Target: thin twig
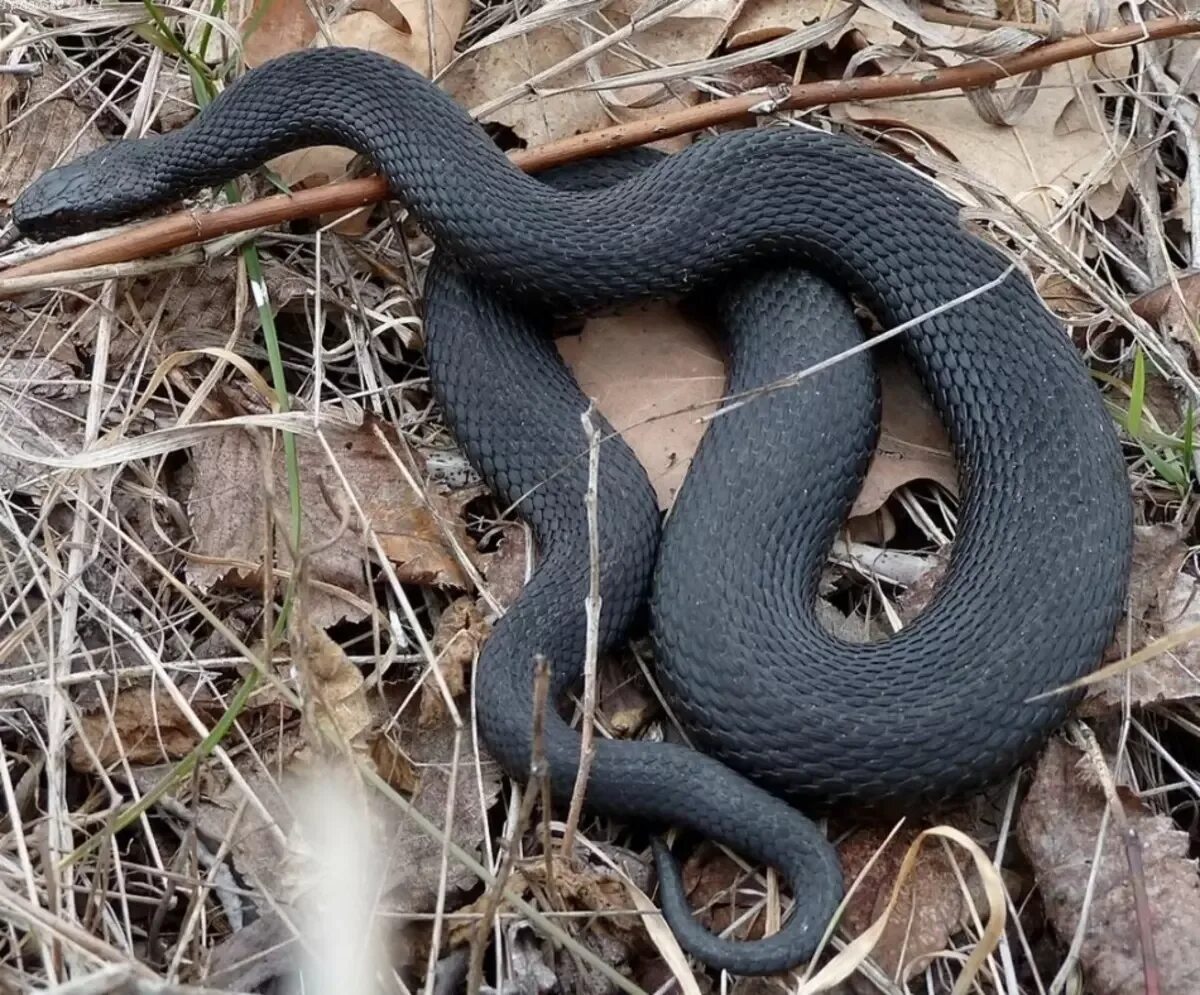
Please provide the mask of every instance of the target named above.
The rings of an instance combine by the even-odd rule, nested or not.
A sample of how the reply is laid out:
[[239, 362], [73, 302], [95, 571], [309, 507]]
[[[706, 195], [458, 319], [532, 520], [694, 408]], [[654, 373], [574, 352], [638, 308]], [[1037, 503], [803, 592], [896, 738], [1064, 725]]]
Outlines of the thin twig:
[[1134, 910], [1143, 960], [1144, 995], [1161, 995], [1160, 974], [1154, 939], [1151, 911], [1146, 887], [1141, 840], [1136, 828], [1130, 821], [1119, 796], [1114, 778], [1102, 751], [1090, 727], [1081, 721], [1072, 720], [1071, 727], [1082, 746], [1106, 798], [1108, 810], [1124, 844], [1134, 899]]
[[602, 601], [600, 589], [598, 512], [598, 480], [601, 433], [594, 420], [595, 408], [592, 401], [580, 417], [589, 446], [588, 482], [584, 500], [588, 525], [589, 559], [589, 587], [585, 602], [586, 630], [582, 730], [579, 765], [562, 842], [563, 852], [569, 861], [574, 849], [574, 839], [582, 810], [587, 781], [594, 757], [594, 719], [596, 707], [596, 677], [599, 635], [599, 624]]
[[[1157, 19], [1041, 45], [1007, 58], [973, 61], [954, 67], [903, 74], [822, 81], [739, 95], [572, 137], [511, 155], [513, 162], [527, 172], [537, 172], [563, 164], [764, 114], [841, 103], [982, 87], [1052, 65], [1150, 41], [1200, 32], [1200, 22], [1190, 16]], [[135, 259], [240, 231], [277, 225], [281, 222], [363, 207], [387, 198], [388, 184], [381, 176], [374, 176], [266, 198], [209, 212], [185, 211], [140, 226], [128, 232], [32, 260], [5, 271], [7, 278], [56, 273]], [[0, 279], [0, 298], [14, 292]]]
[[512, 868], [518, 843], [531, 817], [533, 805], [538, 796], [537, 784], [547, 776], [544, 746], [544, 721], [549, 691], [549, 664], [544, 656], [538, 655], [535, 659], [532, 730], [533, 746], [530, 765], [530, 777], [523, 793], [519, 813], [504, 841], [500, 865], [493, 882], [486, 895], [477, 929], [472, 939], [467, 984], [467, 995], [478, 995], [482, 982], [483, 960], [492, 926], [501, 903]]

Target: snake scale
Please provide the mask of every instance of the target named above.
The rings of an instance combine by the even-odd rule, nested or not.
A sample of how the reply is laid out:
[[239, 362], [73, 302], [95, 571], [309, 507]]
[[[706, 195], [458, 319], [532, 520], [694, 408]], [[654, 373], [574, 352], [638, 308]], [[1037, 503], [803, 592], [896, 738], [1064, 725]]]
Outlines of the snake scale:
[[[341, 144], [369, 157], [438, 246], [425, 286], [427, 353], [433, 386], [460, 445], [503, 502], [515, 502], [535, 531], [539, 566], [483, 648], [475, 685], [479, 723], [488, 750], [515, 779], [529, 776], [534, 654], [551, 661], [553, 698], [561, 702], [582, 673], [588, 569], [584, 395], [559, 361], [546, 333], [552, 316], [592, 313], [646, 299], [693, 295], [718, 324], [729, 352], [731, 392], [772, 384], [862, 341], [845, 294], [855, 293], [886, 327], [910, 322], [899, 339], [944, 420], [954, 447], [963, 497], [949, 568], [928, 608], [893, 638], [858, 646], [831, 636], [815, 615], [820, 570], [858, 490], [878, 432], [878, 386], [864, 353], [752, 400], [713, 420], [664, 530], [645, 473], [619, 438], [601, 447], [598, 496], [602, 602], [600, 648], [618, 645], [649, 597], [658, 679], [692, 745], [598, 739], [585, 797], [592, 812], [694, 832], [780, 870], [795, 897], [790, 916], [776, 934], [744, 943], [713, 935], [692, 916], [674, 857], [655, 842], [662, 910], [683, 946], [704, 963], [747, 975], [781, 970], [810, 958], [843, 892], [836, 853], [801, 809], [842, 805], [913, 809], [969, 792], [1004, 776], [1036, 749], [1076, 700], [1071, 694], [1029, 699], [1089, 672], [1099, 661], [1123, 608], [1131, 557], [1132, 510], [1118, 438], [1083, 362], [1024, 274], [961, 225], [955, 205], [917, 172], [851, 139], [794, 127], [744, 129], [697, 142], [675, 156], [620, 156], [607, 167], [546, 180], [523, 175], [455, 102], [413, 70], [365, 51], [328, 47], [285, 56], [245, 74], [184, 128], [113, 144], [39, 176], [12, 207], [19, 231], [44, 240], [126, 219], [242, 174], [293, 148]], [[545, 743], [552, 793], [568, 798], [579, 762], [580, 735], [556, 713], [549, 716]]]

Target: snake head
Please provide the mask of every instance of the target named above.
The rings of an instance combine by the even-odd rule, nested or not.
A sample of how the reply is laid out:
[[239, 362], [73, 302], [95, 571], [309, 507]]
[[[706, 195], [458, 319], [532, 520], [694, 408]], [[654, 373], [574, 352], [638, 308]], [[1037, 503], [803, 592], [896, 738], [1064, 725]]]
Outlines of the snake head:
[[120, 142], [94, 151], [44, 173], [22, 192], [12, 206], [12, 218], [21, 235], [39, 241], [47, 241], [92, 230], [127, 219], [146, 208], [145, 180], [136, 198], [121, 195], [127, 184], [122, 181], [131, 173], [130, 148], [135, 142]]

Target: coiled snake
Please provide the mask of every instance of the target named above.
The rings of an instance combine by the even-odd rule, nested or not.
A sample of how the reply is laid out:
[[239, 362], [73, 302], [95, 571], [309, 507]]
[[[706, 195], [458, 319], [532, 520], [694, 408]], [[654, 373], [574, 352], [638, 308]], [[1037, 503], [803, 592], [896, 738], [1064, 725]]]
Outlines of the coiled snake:
[[[645, 474], [619, 439], [602, 446], [598, 496], [602, 584], [601, 648], [620, 642], [652, 587], [657, 674], [694, 746], [599, 739], [585, 799], [594, 812], [694, 831], [781, 870], [796, 897], [791, 916], [776, 935], [745, 943], [715, 937], [692, 918], [673, 857], [656, 843], [662, 908], [682, 944], [702, 961], [740, 973], [773, 972], [809, 959], [843, 891], [836, 857], [817, 828], [791, 804], [918, 807], [984, 786], [1026, 758], [1065, 715], [1071, 696], [1028, 699], [1087, 673], [1099, 660], [1122, 610], [1130, 561], [1132, 509], [1116, 434], [1081, 360], [1026, 278], [960, 224], [955, 206], [918, 174], [854, 141], [793, 127], [730, 132], [654, 162], [628, 159], [622, 181], [542, 181], [519, 172], [462, 109], [415, 71], [364, 51], [329, 48], [287, 55], [248, 73], [180, 131], [111, 145], [39, 177], [12, 208], [19, 231], [41, 239], [92, 228], [164, 205], [298, 147], [337, 143], [369, 156], [440, 249], [426, 284], [427, 355], [436, 391], [460, 444], [503, 501], [518, 504], [536, 531], [538, 570], [484, 646], [476, 684], [480, 726], [490, 752], [517, 779], [528, 777], [534, 653], [550, 659], [556, 701], [578, 680], [583, 659], [588, 568], [582, 394], [547, 343], [543, 315], [590, 312], [647, 298], [702, 292], [727, 333], [735, 393], [775, 382], [857, 342], [849, 305], [817, 275], [859, 296], [886, 327], [913, 321], [900, 340], [946, 422], [959, 464], [963, 498], [951, 562], [934, 600], [914, 623], [886, 641], [854, 646], [829, 635], [814, 615], [819, 571], [859, 486], [875, 437], [879, 402], [870, 366], [861, 355], [743, 405], [712, 423], [659, 544], [659, 518]], [[579, 759], [579, 735], [554, 714], [545, 733], [551, 785], [559, 800], [570, 795]]]

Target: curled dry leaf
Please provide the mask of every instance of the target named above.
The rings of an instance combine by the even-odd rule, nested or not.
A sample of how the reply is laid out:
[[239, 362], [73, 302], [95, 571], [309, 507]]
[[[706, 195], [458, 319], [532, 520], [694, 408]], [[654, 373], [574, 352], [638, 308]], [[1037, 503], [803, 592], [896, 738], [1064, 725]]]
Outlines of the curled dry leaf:
[[[762, 887], [749, 878], [740, 865], [713, 844], [703, 844], [682, 865], [682, 878], [690, 906], [695, 910], [697, 919], [713, 932], [721, 932], [729, 928], [735, 919], [741, 919], [755, 900], [761, 897]], [[764, 935], [766, 921], [762, 911], [742, 923], [728, 936], [745, 941], [761, 939]], [[750, 888], [751, 897], [738, 901], [741, 888]]]
[[[649, 868], [634, 854], [615, 846], [597, 846], [618, 870], [590, 857], [584, 846], [577, 849], [575, 860], [565, 859], [560, 852], [555, 854], [549, 880], [545, 859], [532, 858], [523, 862], [522, 873], [537, 895], [553, 894], [567, 909], [597, 913], [585, 929], [578, 933], [577, 938], [609, 964], [627, 972], [635, 960], [653, 953], [653, 947], [630, 895], [629, 884], [643, 893], [649, 888]], [[554, 964], [562, 990], [585, 995], [606, 995], [613, 990], [611, 982], [560, 951]]]
[[[934, 954], [946, 949], [951, 937], [971, 923], [971, 907], [986, 908], [982, 894], [963, 894], [959, 873], [972, 889], [978, 884], [970, 859], [959, 859], [954, 849], [933, 840], [922, 849], [910, 874], [902, 886], [894, 908], [871, 957], [891, 979], [903, 988], [905, 982], [927, 968]], [[858, 936], [886, 911], [905, 854], [921, 831], [913, 828], [902, 828], [861, 878], [841, 920], [848, 934]], [[880, 827], [855, 832], [839, 846], [847, 890], [888, 839], [888, 831]], [[957, 874], [951, 859], [959, 861]]]
[[[199, 742], [200, 736], [185, 713], [162, 687], [151, 684], [139, 684], [116, 692], [102, 705], [81, 716], [77, 737], [71, 741], [69, 761], [76, 770], [91, 771], [93, 753], [103, 767], [110, 767], [126, 761], [135, 765], [152, 765], [186, 756]], [[207, 695], [193, 698], [188, 702], [201, 721], [214, 717], [219, 710], [211, 699]]]
[[[1031, 790], [1021, 809], [1017, 826], [1020, 845], [1034, 867], [1049, 917], [1064, 947], [1082, 931], [1079, 957], [1087, 979], [1086, 990], [1093, 995], [1122, 995], [1142, 991], [1144, 957], [1127, 849], [1114, 822], [1109, 823], [1097, 864], [1096, 849], [1107, 800], [1086, 766], [1083, 752], [1054, 739], [1041, 757]], [[1194, 940], [1200, 933], [1200, 881], [1195, 860], [1189, 857], [1189, 837], [1168, 817], [1152, 813], [1131, 791], [1118, 786], [1119, 798], [1141, 853], [1141, 868], [1147, 899], [1145, 911], [1154, 940], [1161, 995], [1190, 995], [1200, 989], [1200, 950]], [[1095, 873], [1095, 881], [1089, 892], [1089, 878]]]
[[[1118, 636], [1106, 653], [1105, 663], [1116, 661], [1157, 639], [1200, 624], [1200, 586], [1194, 577], [1180, 571], [1190, 551], [1180, 527], [1162, 524], [1135, 527], [1129, 602], [1129, 626], [1119, 626]], [[1163, 653], [1130, 670], [1108, 678], [1092, 686], [1079, 712], [1083, 715], [1100, 715], [1123, 709], [1128, 704], [1136, 706], [1200, 697], [1200, 648], [1191, 642], [1169, 652]], [[1127, 633], [1132, 633], [1132, 645], [1125, 639]]]
[[486, 555], [481, 568], [488, 594], [504, 609], [510, 608], [523, 589], [529, 564], [527, 533], [524, 525], [517, 523], [505, 527], [504, 534], [497, 549]]
[[[847, 5], [841, 0], [748, 0], [728, 31], [727, 43], [730, 48], [740, 48], [769, 41], [840, 13]], [[869, 45], [897, 45], [903, 41], [903, 36], [895, 30], [890, 19], [866, 7], [860, 7], [837, 37], [830, 39], [830, 44], [835, 44], [841, 36], [851, 31], [859, 31]]]
[[253, 68], [284, 54], [306, 48], [318, 32], [319, 26], [313, 15], [309, 0], [254, 0], [249, 13], [239, 27], [243, 40], [243, 60], [248, 68]]
[[[238, 258], [214, 259], [203, 266], [182, 268], [134, 278], [124, 283], [117, 308], [118, 321], [113, 324], [109, 349], [113, 363], [125, 362], [147, 344], [154, 364], [175, 352], [228, 347], [237, 313]], [[263, 260], [263, 276], [268, 298], [275, 314], [287, 309], [309, 292], [310, 281], [273, 260]], [[73, 331], [78, 343], [88, 345], [97, 332], [100, 317], [97, 309]], [[261, 322], [251, 294], [246, 294], [249, 304], [243, 308], [243, 338], [248, 339]], [[236, 352], [247, 357], [265, 357], [265, 350], [252, 340], [235, 343]]]
[[[343, 510], [351, 507], [342, 482], [344, 478], [402, 581], [461, 587], [468, 584], [444, 529], [448, 530], [465, 552], [474, 548], [459, 517], [460, 507], [455, 495], [431, 490], [422, 498], [414, 494], [369, 420], [357, 428], [330, 419], [323, 430], [337, 465], [331, 464], [318, 438], [298, 437], [297, 444], [301, 474], [301, 535], [305, 548], [317, 550], [309, 555], [308, 576], [314, 587], [309, 596], [309, 621], [324, 628], [341, 619], [360, 619], [368, 613], [370, 548], [362, 539], [362, 523], [351, 513], [347, 533], [341, 534]], [[195, 535], [194, 558], [188, 567], [189, 580], [205, 589], [222, 580], [259, 586], [264, 552], [264, 532], [268, 507], [263, 478], [263, 457], [253, 435], [244, 430], [232, 429], [213, 434], [193, 450], [194, 482], [187, 506]], [[276, 530], [274, 544], [280, 568], [290, 570], [292, 561], [286, 540], [290, 512], [285, 461], [281, 447], [268, 456], [275, 522], [286, 523]], [[391, 429], [379, 428], [394, 449], [400, 448]]]
[[307, 592], [302, 590], [289, 617], [289, 641], [293, 666], [298, 674], [305, 710], [304, 728], [316, 747], [338, 751], [349, 750], [364, 752], [367, 748], [365, 736], [371, 722], [371, 711], [365, 695], [365, 680], [361, 670], [350, 661], [343, 650], [321, 627], [314, 625], [307, 615]]
[[[1081, 182], [1100, 193], [1092, 208], [1105, 216], [1115, 212], [1123, 194], [1126, 178], [1120, 163], [1120, 148], [1110, 137], [1098, 97], [1097, 81], [1122, 72], [1127, 53], [1092, 59], [1060, 63], [1045, 70], [1030, 106], [1009, 125], [991, 124], [983, 119], [967, 97], [938, 94], [933, 98], [905, 98], [869, 103], [848, 103], [832, 108], [836, 117], [876, 129], [917, 152], [943, 173], [943, 179], [970, 204], [979, 202], [970, 188], [974, 179], [998, 191], [1042, 223], [1048, 222]], [[1066, 31], [1081, 30], [1086, 5], [1079, 0], [1063, 0], [1059, 7]], [[958, 168], [946, 166], [943, 149], [956, 162]], [[1010, 99], [1010, 92], [1001, 87], [1001, 103]], [[971, 29], [954, 29], [968, 35], [983, 35]]]
[[[435, 630], [432, 644], [437, 666], [448, 691], [453, 698], [465, 693], [468, 673], [476, 656], [491, 630], [491, 625], [479, 603], [472, 598], [464, 596], [451, 603], [442, 613]], [[437, 682], [431, 676], [423, 683], [419, 714], [419, 724], [424, 727], [444, 721], [447, 716], [445, 700]]]

